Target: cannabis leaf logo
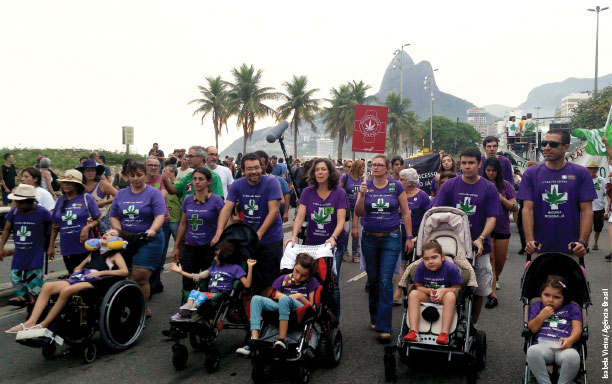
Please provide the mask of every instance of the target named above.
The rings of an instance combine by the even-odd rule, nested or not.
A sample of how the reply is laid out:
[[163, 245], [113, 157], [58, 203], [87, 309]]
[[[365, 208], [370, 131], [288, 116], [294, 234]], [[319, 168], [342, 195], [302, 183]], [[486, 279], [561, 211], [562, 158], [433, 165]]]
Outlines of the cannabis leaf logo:
[[258, 205], [256, 205], [256, 203], [254, 199], [250, 199], [248, 204], [245, 204], [244, 207], [247, 212], [248, 210], [248, 215], [252, 216], [255, 213], [253, 212], [258, 210]]
[[600, 185], [599, 183], [595, 183], [594, 186], [595, 186], [595, 190], [599, 190], [597, 191], [601, 190]]
[[221, 274], [215, 274], [215, 276], [211, 278], [209, 286], [212, 287], [218, 287], [219, 283], [225, 280]]
[[375, 203], [372, 203], [372, 208], [376, 208], [378, 211], [379, 212], [383, 212], [384, 210], [384, 208], [388, 208], [389, 207], [389, 203], [384, 200], [383, 198], [379, 198]]
[[471, 203], [471, 197], [464, 197], [464, 201], [463, 202], [459, 202], [456, 204], [456, 208], [458, 208], [462, 210], [466, 215], [472, 215], [476, 213], [476, 207], [477, 206], [469, 204]]
[[130, 219], [134, 219], [134, 216], [139, 214], [139, 210], [135, 208], [135, 205], [129, 205], [128, 208], [123, 210], [123, 214], [128, 216]]
[[203, 220], [198, 218], [198, 215], [196, 214], [192, 214], [190, 219], [186, 221], [192, 226], [192, 230], [196, 232], [199, 226], [199, 225], [203, 225]]
[[431, 284], [427, 284], [427, 288], [428, 288], [436, 290], [442, 288], [443, 286], [439, 284], [435, 283], [429, 283]]
[[545, 202], [549, 203], [552, 210], [557, 210], [559, 205], [566, 203], [568, 198], [568, 194], [564, 192], [558, 193], [558, 185], [552, 184], [550, 192], [546, 192], [542, 194], [542, 197]]
[[72, 212], [72, 210], [67, 210], [65, 215], [64, 215], [61, 217], [62, 221], [66, 221], [68, 225], [72, 225], [72, 222], [77, 219], [77, 215]]
[[19, 236], [21, 242], [26, 241], [26, 237], [32, 236], [30, 230], [29, 232], [26, 226], [21, 226], [18, 232], [17, 231], [17, 236]]
[[317, 224], [317, 228], [320, 229], [324, 229], [324, 225], [330, 223], [331, 221], [331, 215], [326, 213], [324, 208], [320, 206], [317, 212], [313, 212], [311, 215], [312, 220]]

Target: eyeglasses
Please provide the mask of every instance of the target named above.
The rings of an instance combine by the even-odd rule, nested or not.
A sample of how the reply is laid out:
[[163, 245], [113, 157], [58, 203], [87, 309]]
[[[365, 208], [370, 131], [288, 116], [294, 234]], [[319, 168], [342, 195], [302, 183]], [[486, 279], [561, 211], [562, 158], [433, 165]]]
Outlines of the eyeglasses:
[[375, 164], [371, 164], [371, 167], [386, 167], [386, 165], [385, 164], [373, 163]]
[[544, 140], [540, 142], [542, 143], [541, 144], [542, 148], [546, 147], [548, 145], [552, 148], [557, 148], [561, 143], [562, 142], [552, 141], [548, 141]]
[[201, 155], [193, 155], [187, 154], [189, 155], [185, 155], [186, 158], [201, 157]]
[[147, 164], [148, 167], [157, 168], [161, 167], [160, 166], [159, 164]]

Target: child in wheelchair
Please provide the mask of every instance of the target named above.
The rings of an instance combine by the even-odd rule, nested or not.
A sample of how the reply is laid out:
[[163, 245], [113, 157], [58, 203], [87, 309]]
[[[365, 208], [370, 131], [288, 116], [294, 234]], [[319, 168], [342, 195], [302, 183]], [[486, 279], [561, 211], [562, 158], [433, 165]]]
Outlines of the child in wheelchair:
[[179, 311], [169, 319], [174, 321], [189, 320], [194, 312], [205, 302], [223, 292], [230, 292], [233, 288], [234, 280], [239, 279], [245, 288], [250, 288], [252, 281], [252, 272], [257, 260], [251, 259], [247, 259], [247, 273], [238, 263], [240, 262], [235, 255], [234, 246], [230, 241], [222, 241], [215, 252], [215, 264], [206, 270], [202, 272], [195, 274], [185, 272], [179, 264], [174, 263], [170, 264], [170, 269], [184, 277], [192, 279], [197, 283], [204, 279], [210, 278], [208, 285], [208, 292], [202, 292], [196, 289], [192, 290], [189, 295], [187, 302], [179, 307]]
[[[129, 272], [125, 261], [120, 252], [123, 247], [123, 240], [118, 237], [118, 231], [111, 230], [106, 232], [99, 242], [94, 239], [87, 240], [86, 247], [93, 252], [82, 262], [68, 278], [57, 281], [45, 283], [37, 300], [30, 316], [26, 321], [6, 331], [6, 333], [16, 333], [33, 329], [46, 329], [61, 311], [71, 297], [84, 289], [93, 288], [101, 276], [112, 276], [127, 277]], [[52, 295], [59, 295], [57, 300], [44, 319], [37, 324]]]

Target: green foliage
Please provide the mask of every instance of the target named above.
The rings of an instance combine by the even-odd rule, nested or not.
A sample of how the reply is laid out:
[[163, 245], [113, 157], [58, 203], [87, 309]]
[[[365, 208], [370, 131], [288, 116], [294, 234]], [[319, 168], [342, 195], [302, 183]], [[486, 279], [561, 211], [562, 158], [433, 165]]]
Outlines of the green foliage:
[[227, 91], [226, 92], [227, 83], [219, 76], [215, 77], [207, 77], [208, 87], [198, 86], [200, 92], [203, 98], [190, 101], [189, 104], [198, 104], [199, 106], [193, 113], [193, 115], [202, 114], [202, 125], [205, 117], [210, 113], [212, 116], [215, 138], [216, 147], [218, 148], [218, 138], [222, 133], [221, 128], [225, 124], [227, 133], [227, 120], [229, 116], [228, 107], [229, 107]]
[[587, 128], [591, 129], [604, 127], [612, 102], [612, 86], [609, 86], [602, 89], [597, 93], [593, 95], [589, 98], [579, 103], [575, 110], [571, 120], [571, 128]]
[[[455, 138], [456, 140], [457, 153], [468, 147], [474, 147], [479, 148], [481, 138], [479, 133], [469, 124], [460, 122], [457, 128], [457, 123], [441, 116], [433, 116], [433, 138], [434, 140], [433, 149], [442, 150], [448, 153], [455, 153]], [[425, 141], [425, 146], [428, 147], [430, 138], [430, 119], [428, 119], [420, 125], [421, 134]]]
[[401, 99], [401, 95], [394, 93], [390, 93], [387, 97], [384, 105], [388, 107], [388, 128], [387, 153], [391, 156], [401, 154], [401, 148], [404, 148], [406, 142], [414, 143], [415, 138], [414, 133], [417, 127], [418, 123], [415, 113], [409, 110], [411, 103], [410, 99]]

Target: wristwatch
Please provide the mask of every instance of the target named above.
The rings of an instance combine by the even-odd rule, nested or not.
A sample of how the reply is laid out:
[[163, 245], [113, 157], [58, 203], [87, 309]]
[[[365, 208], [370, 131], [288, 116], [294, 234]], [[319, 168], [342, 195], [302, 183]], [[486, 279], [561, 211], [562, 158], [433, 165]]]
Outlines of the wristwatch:
[[478, 238], [482, 240], [483, 242], [487, 239], [481, 235], [479, 235]]
[[587, 251], [587, 253], [589, 249], [588, 247], [588, 243], [584, 241], [578, 240], [580, 241], [576, 241], [581, 244], [582, 244]]
[[336, 242], [338, 240], [337, 236], [336, 236], [332, 234], [330, 237], [334, 239]]

